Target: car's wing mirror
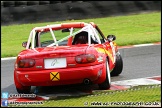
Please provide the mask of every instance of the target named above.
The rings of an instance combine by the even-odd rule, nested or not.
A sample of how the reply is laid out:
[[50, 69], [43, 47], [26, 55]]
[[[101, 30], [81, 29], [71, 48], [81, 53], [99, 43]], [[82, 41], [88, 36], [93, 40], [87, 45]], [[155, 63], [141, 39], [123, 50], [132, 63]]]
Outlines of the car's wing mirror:
[[70, 32], [70, 29], [66, 28], [67, 29], [62, 29], [62, 32]]
[[112, 41], [116, 40], [116, 36], [114, 35], [108, 35], [107, 37], [108, 41]]
[[[66, 29], [62, 29], [62, 32], [70, 32], [70, 29], [68, 28], [64, 28]], [[73, 27], [73, 32], [75, 30]]]
[[[26, 41], [22, 43], [22, 45], [25, 49], [27, 45], [27, 42]], [[29, 49], [31, 45], [31, 44], [30, 42]]]
[[27, 45], [27, 42], [23, 42], [22, 45], [25, 49]]

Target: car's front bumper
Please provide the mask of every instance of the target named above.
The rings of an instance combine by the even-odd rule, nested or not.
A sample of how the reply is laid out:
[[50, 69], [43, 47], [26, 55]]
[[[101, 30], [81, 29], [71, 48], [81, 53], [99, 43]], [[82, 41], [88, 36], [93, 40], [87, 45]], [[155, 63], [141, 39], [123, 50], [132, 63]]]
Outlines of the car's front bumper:
[[48, 70], [34, 71], [16, 71], [15, 69], [16, 80], [21, 84], [24, 86], [50, 86], [61, 85], [74, 84], [83, 83], [84, 79], [88, 79], [93, 82], [96, 83], [100, 83], [96, 81], [100, 78], [99, 82], [100, 81], [104, 81], [105, 75], [104, 66], [105, 66], [102, 62], [102, 64], [92, 66], [82, 67], [75, 68], [63, 69]]

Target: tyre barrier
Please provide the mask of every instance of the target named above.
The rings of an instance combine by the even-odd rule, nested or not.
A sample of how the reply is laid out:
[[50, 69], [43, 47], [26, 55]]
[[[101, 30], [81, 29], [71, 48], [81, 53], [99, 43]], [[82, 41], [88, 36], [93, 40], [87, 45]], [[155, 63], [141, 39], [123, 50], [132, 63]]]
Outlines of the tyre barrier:
[[1, 1], [2, 4], [3, 2], [3, 7], [14, 7], [15, 5], [15, 1]]
[[50, 1], [39, 1], [39, 5], [46, 5], [50, 4]]
[[30, 23], [51, 22], [55, 21], [74, 20], [72, 19], [77, 20], [91, 18], [96, 18], [112, 16], [117, 15], [125, 15], [131, 13], [135, 13], [155, 11], [161, 11], [161, 1], [1, 1], [1, 25], [20, 24]]
[[27, 1], [27, 6], [35, 5], [39, 5], [39, 1]]
[[15, 7], [23, 6], [27, 6], [27, 2], [25, 1], [15, 1]]

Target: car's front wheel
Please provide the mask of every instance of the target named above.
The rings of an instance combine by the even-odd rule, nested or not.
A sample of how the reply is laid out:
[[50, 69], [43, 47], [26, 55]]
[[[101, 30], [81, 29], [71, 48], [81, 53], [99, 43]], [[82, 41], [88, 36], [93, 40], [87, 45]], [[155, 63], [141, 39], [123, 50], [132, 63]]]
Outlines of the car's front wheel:
[[104, 89], [109, 89], [111, 84], [111, 79], [109, 65], [107, 58], [106, 61], [106, 69], [105, 67], [106, 71], [106, 78], [104, 82], [100, 84], [97, 85], [99, 85], [99, 89], [106, 90]]

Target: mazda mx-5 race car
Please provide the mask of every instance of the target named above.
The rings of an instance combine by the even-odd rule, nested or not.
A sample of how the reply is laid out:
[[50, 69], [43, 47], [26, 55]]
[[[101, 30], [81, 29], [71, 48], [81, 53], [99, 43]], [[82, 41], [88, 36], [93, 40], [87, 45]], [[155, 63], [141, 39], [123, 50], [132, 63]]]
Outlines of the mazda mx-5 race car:
[[40, 27], [36, 27], [32, 29], [29, 36], [28, 41], [22, 43], [22, 46], [26, 48], [19, 53], [15, 62], [14, 71], [14, 82], [18, 93], [30, 93], [31, 86], [55, 86], [60, 85], [83, 84], [97, 84], [100, 89], [109, 89], [111, 85], [111, 76], [115, 76], [119, 75], [122, 71], [123, 67], [123, 63], [122, 58], [118, 50], [117, 45], [114, 41], [117, 38], [113, 35], [108, 35], [106, 38], [97, 25], [92, 22], [88, 23], [82, 22], [72, 22], [70, 23], [66, 23], [50, 25]]

